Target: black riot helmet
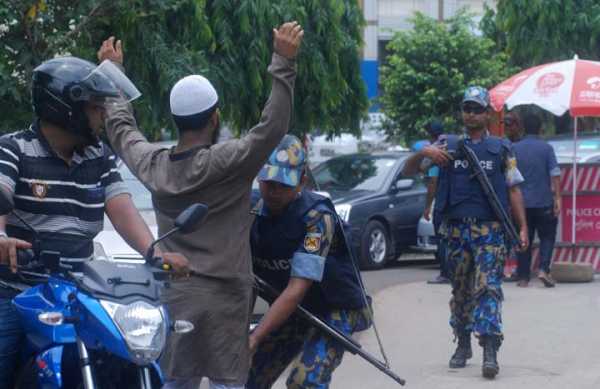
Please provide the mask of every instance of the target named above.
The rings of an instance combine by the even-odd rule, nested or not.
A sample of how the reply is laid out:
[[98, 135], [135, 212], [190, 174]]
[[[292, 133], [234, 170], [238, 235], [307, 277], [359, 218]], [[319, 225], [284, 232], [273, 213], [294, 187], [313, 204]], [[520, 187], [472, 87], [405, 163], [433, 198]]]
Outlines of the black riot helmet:
[[88, 61], [74, 57], [61, 57], [46, 61], [33, 70], [32, 99], [34, 111], [39, 118], [61, 127], [70, 132], [89, 138], [95, 138], [90, 127], [89, 122], [84, 110], [85, 103], [92, 101], [102, 101], [108, 97], [120, 97], [120, 92], [111, 79], [101, 72], [95, 71], [98, 66]]

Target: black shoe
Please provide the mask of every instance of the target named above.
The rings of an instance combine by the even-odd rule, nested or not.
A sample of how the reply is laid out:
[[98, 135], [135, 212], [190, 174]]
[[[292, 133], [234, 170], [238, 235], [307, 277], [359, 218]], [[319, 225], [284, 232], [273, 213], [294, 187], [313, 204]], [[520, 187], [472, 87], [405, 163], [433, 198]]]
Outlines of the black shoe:
[[449, 362], [449, 367], [454, 369], [457, 368], [464, 368], [468, 359], [472, 358], [472, 353], [470, 333], [466, 333], [458, 335], [458, 345], [456, 350]]
[[550, 288], [555, 287], [556, 282], [551, 276], [548, 272], [540, 271], [537, 277], [541, 280], [545, 287]]
[[441, 275], [440, 275], [435, 278], [427, 281], [427, 284], [450, 284], [450, 280], [448, 278]]
[[500, 346], [501, 340], [500, 336], [494, 335], [482, 335], [480, 339], [480, 343], [483, 347], [483, 355], [482, 374], [484, 378], [490, 379], [494, 379], [499, 371], [499, 365], [497, 361], [497, 352]]

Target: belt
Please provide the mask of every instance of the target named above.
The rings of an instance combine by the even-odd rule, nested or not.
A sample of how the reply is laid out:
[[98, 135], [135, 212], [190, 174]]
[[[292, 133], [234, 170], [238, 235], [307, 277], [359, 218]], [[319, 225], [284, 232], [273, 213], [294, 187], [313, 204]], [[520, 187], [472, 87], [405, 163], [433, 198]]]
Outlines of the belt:
[[476, 217], [465, 217], [461, 218], [456, 218], [448, 219], [448, 223], [455, 224], [474, 224], [493, 223], [498, 222], [497, 220], [491, 219], [484, 219]]

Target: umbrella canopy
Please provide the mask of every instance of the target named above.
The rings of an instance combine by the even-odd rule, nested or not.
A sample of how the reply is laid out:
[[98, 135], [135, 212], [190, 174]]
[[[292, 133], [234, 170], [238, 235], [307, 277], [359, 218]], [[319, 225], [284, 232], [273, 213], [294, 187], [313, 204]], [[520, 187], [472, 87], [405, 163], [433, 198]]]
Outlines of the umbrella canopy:
[[[518, 105], [536, 105], [558, 116], [570, 110], [570, 115], [575, 118], [582, 116], [600, 116], [600, 62], [581, 60], [576, 56], [571, 60], [551, 63], [529, 68], [515, 75], [494, 87], [490, 92], [491, 105], [497, 111], [501, 111], [505, 105], [509, 110]], [[572, 204], [572, 226], [571, 241], [574, 246], [576, 242], [576, 197], [577, 189], [575, 184], [577, 180], [577, 120], [574, 118], [574, 140]]]
[[505, 104], [509, 110], [518, 105], [534, 104], [558, 116], [562, 115], [569, 110], [572, 117], [585, 116], [600, 116], [600, 62], [581, 60], [576, 57], [572, 60], [550, 63], [527, 69], [515, 75], [494, 87], [490, 92], [491, 104], [496, 111], [501, 111]]

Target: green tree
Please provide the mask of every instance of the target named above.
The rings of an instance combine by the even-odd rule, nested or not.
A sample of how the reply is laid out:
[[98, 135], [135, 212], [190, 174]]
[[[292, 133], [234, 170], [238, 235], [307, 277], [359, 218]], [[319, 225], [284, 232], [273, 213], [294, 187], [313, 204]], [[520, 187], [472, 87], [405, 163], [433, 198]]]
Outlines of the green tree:
[[366, 112], [367, 102], [364, 84], [360, 76], [359, 62], [363, 17], [356, 0], [126, 0], [83, 0], [75, 2], [68, 0], [9, 0], [0, 4], [0, 34], [3, 44], [0, 48], [0, 102], [15, 109], [0, 112], [0, 132], [27, 125], [31, 117], [29, 102], [29, 85], [32, 69], [43, 60], [59, 55], [70, 54], [94, 60], [96, 51], [103, 39], [113, 34], [124, 41], [125, 65], [129, 75], [143, 93], [142, 98], [134, 104], [139, 122], [150, 138], [157, 139], [161, 127], [173, 128], [169, 115], [168, 96], [171, 87], [178, 78], [191, 73], [203, 73], [213, 81], [221, 96], [223, 119], [237, 130], [247, 129], [258, 121], [270, 87], [267, 68], [272, 50], [272, 28], [288, 20], [298, 20], [305, 28], [305, 37], [298, 65], [299, 71], [295, 96], [295, 111], [292, 127], [298, 135], [318, 127], [331, 134], [347, 130], [358, 133], [360, 120]]
[[576, 54], [585, 59], [600, 60], [600, 2], [596, 0], [563, 0], [559, 1], [537, 0], [498, 0], [497, 5], [497, 13], [488, 8], [486, 20], [487, 28], [483, 28], [486, 35], [504, 46], [512, 64], [524, 67], [528, 67], [548, 62], [572, 58]]
[[381, 82], [383, 90], [381, 99], [383, 110], [389, 120], [387, 124], [388, 132], [398, 139], [408, 142], [427, 137], [422, 127], [433, 118], [441, 118], [449, 131], [457, 130], [459, 125], [458, 108], [465, 88], [469, 85], [480, 85], [484, 87], [492, 87], [514, 72], [506, 66], [507, 56], [495, 53], [495, 43], [489, 39], [474, 34], [474, 25], [469, 14], [463, 12], [441, 23], [418, 12], [412, 20], [414, 28], [409, 31], [398, 32], [386, 48], [391, 52], [383, 69]]
[[168, 95], [170, 87], [178, 78], [191, 72], [203, 72], [209, 67], [202, 50], [203, 36], [200, 21], [203, 10], [200, 2], [180, 0], [176, 1], [153, 0], [135, 1], [118, 0], [82, 1], [59, 0], [48, 2], [42, 0], [10, 1], [0, 6], [0, 28], [4, 45], [0, 50], [0, 101], [3, 106], [12, 106], [12, 111], [4, 110], [0, 115], [0, 130], [6, 131], [27, 126], [32, 116], [29, 91], [32, 69], [46, 59], [63, 55], [73, 55], [94, 61], [99, 44], [111, 34], [123, 39], [126, 52], [125, 65], [130, 76], [144, 95], [135, 105], [138, 118], [150, 138], [157, 138], [159, 128], [169, 123], [168, 108]]

